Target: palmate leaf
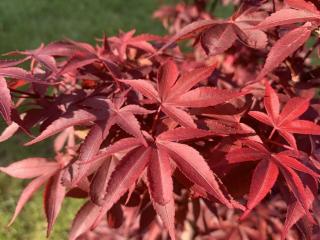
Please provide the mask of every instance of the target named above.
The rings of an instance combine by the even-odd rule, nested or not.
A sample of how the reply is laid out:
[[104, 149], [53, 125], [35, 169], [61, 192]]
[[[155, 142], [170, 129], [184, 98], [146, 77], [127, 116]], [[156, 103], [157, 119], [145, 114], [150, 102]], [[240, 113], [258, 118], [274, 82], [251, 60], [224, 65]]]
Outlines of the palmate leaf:
[[[193, 148], [184, 144], [172, 142], [167, 140], [184, 140], [216, 135], [214, 131], [197, 130], [192, 128], [190, 130], [181, 128], [179, 131], [175, 130], [170, 130], [161, 134], [154, 142], [149, 142], [148, 146], [144, 146], [139, 140], [129, 139], [126, 140], [122, 139], [109, 147], [105, 151], [93, 158], [93, 161], [100, 161], [114, 153], [128, 149], [131, 149], [120, 161], [108, 180], [108, 182], [101, 210], [91, 227], [95, 228], [104, 216], [121, 197], [126, 192], [131, 188], [147, 169], [147, 183], [150, 195], [155, 209], [167, 228], [172, 238], [174, 238], [174, 205], [171, 161], [174, 161], [183, 174], [194, 183], [207, 191], [209, 195], [213, 196], [219, 201], [233, 209], [233, 205], [220, 189], [220, 185], [210, 169], [204, 158]], [[104, 186], [105, 182], [94, 186], [98, 187], [102, 184]], [[187, 133], [181, 133], [184, 129]], [[96, 191], [95, 188], [90, 191]]]
[[318, 182], [319, 175], [311, 169], [300, 162], [296, 159], [288, 155], [288, 152], [281, 152], [277, 154], [272, 154], [265, 149], [261, 143], [257, 143], [250, 141], [245, 141], [246, 148], [236, 148], [230, 151], [225, 158], [231, 163], [239, 163], [247, 161], [259, 161], [259, 162], [254, 171], [252, 179], [249, 193], [247, 206], [248, 208], [243, 215], [242, 219], [246, 218], [254, 207], [260, 203], [272, 188], [280, 172], [284, 177], [290, 191], [294, 194], [295, 198], [304, 209], [304, 215], [307, 215], [309, 220], [314, 221], [309, 211], [310, 204], [308, 203], [306, 190], [299, 175], [295, 171], [299, 171], [307, 174]]
[[158, 73], [157, 86], [157, 91], [151, 83], [146, 80], [118, 80], [126, 84], [127, 84], [146, 97], [155, 102], [158, 102], [160, 108], [166, 115], [185, 127], [196, 127], [191, 115], [182, 109], [186, 107], [201, 107], [212, 106], [223, 103], [235, 98], [245, 95], [247, 93], [244, 93], [215, 88], [211, 88], [201, 87], [190, 90], [193, 87], [200, 82], [208, 78], [212, 73], [215, 66], [197, 68], [189, 72], [185, 72], [181, 74], [181, 77], [177, 78], [178, 74], [176, 64], [169, 60], [161, 66]]
[[105, 119], [99, 121], [93, 126], [89, 132], [80, 148], [80, 153], [77, 161], [71, 166], [73, 178], [68, 183], [69, 185], [74, 186], [89, 172], [86, 172], [90, 169], [90, 165], [85, 165], [81, 163], [91, 160], [98, 152], [102, 143], [108, 135], [111, 127], [116, 124], [117, 125], [126, 132], [136, 137], [143, 145], [147, 145], [140, 128], [140, 124], [134, 115], [135, 114], [148, 114], [153, 112], [136, 105], [128, 105], [122, 108], [121, 108], [110, 102], [108, 105], [110, 108], [109, 114], [106, 114]]
[[243, 43], [250, 47], [258, 49], [262, 49], [266, 47], [268, 40], [266, 34], [262, 31], [258, 29], [251, 29], [250, 20], [246, 19], [246, 17], [242, 15], [233, 21], [226, 21], [226, 23], [218, 24], [203, 32], [200, 36], [200, 42], [202, 47], [208, 55], [217, 55], [222, 53], [232, 47], [236, 40], [238, 40]]
[[265, 91], [264, 104], [267, 114], [260, 112], [254, 111], [250, 111], [249, 115], [261, 122], [267, 125], [271, 126], [278, 131], [281, 136], [294, 148], [297, 148], [296, 141], [293, 135], [293, 133], [303, 134], [320, 135], [320, 126], [310, 121], [304, 120], [298, 120], [299, 116], [300, 116], [308, 109], [309, 105], [309, 99], [305, 99], [300, 97], [296, 97], [292, 98], [286, 103], [281, 112], [280, 111], [280, 105], [279, 98], [277, 94], [267, 81], [265, 84]]
[[309, 38], [314, 27], [310, 22], [308, 22], [302, 26], [296, 28], [292, 30], [281, 38], [274, 44], [269, 53], [264, 66], [257, 77], [255, 81], [259, 81], [266, 75], [281, 64], [284, 60], [292, 54], [300, 47], [304, 45]]
[[[56, 74], [56, 78], [66, 73], [74, 72], [81, 68], [92, 64], [96, 62], [103, 64], [106, 69], [113, 73], [110, 67], [114, 65], [114, 59], [113, 55], [111, 51], [106, 51], [106, 46], [108, 41], [105, 36], [105, 40], [101, 47], [97, 46], [94, 48], [89, 44], [82, 42], [78, 42], [68, 39], [65, 44], [66, 48], [71, 51], [67, 54], [68, 58], [67, 60], [59, 70]], [[111, 58], [106, 60], [105, 56], [109, 56]]]
[[56, 62], [55, 57], [69, 57], [73, 55], [77, 49], [67, 42], [52, 42], [54, 43], [50, 43], [47, 45], [41, 44], [37, 49], [21, 51], [16, 51], [11, 53], [11, 55], [17, 55], [17, 54], [26, 56], [26, 57], [16, 62], [16, 64], [10, 66], [16, 66], [25, 61], [30, 59], [38, 62], [42, 64], [48, 69], [54, 73], [57, 73], [58, 68]]
[[30, 51], [19, 52], [20, 54], [24, 54], [28, 56], [30, 56], [31, 59], [35, 60], [43, 65], [52, 72], [55, 73], [57, 73], [57, 67], [56, 62], [54, 57], [46, 54], [42, 54], [41, 51], [41, 46], [40, 48], [36, 50]]
[[[177, 33], [172, 36], [160, 37], [148, 34], [135, 35], [135, 29], [108, 38], [104, 35], [100, 45], [95, 45], [69, 40], [42, 45], [38, 49], [12, 52], [8, 56], [18, 56], [17, 60], [0, 61], [0, 113], [9, 126], [1, 134], [0, 141], [6, 140], [20, 129], [29, 135], [40, 130], [40, 134], [26, 145], [33, 144], [59, 134], [54, 143], [56, 163], [44, 158], [31, 157], [0, 168], [1, 172], [22, 179], [32, 179], [21, 194], [12, 222], [33, 194], [44, 185], [44, 213], [48, 224], [47, 235], [52, 231], [65, 197], [89, 199], [79, 211], [72, 224], [69, 239], [136, 239], [200, 239], [208, 237], [226, 239], [274, 239], [317, 238], [317, 228], [311, 228], [314, 220], [319, 221], [317, 201], [319, 174], [319, 140], [320, 130], [318, 122], [319, 105], [314, 93], [318, 80], [318, 69], [310, 60], [320, 43], [303, 44], [317, 36], [320, 23], [319, 5], [316, 0], [248, 1], [233, 4], [239, 9], [227, 19], [217, 19], [207, 12], [209, 1], [196, 0], [166, 8], [160, 17], [164, 24], [175, 24], [167, 27]], [[277, 71], [271, 80], [273, 88], [266, 82], [265, 97], [261, 99], [261, 82], [252, 85], [264, 56], [269, 53], [265, 65], [257, 80], [262, 80], [282, 64], [288, 65], [290, 71]], [[193, 51], [186, 53], [176, 43], [185, 39], [191, 39]], [[293, 82], [286, 82], [289, 72], [294, 76], [299, 73], [300, 78]], [[287, 207], [285, 226], [280, 222]], [[245, 207], [232, 198], [233, 195], [241, 202], [247, 200]], [[241, 209], [244, 213], [235, 210], [226, 208]]]

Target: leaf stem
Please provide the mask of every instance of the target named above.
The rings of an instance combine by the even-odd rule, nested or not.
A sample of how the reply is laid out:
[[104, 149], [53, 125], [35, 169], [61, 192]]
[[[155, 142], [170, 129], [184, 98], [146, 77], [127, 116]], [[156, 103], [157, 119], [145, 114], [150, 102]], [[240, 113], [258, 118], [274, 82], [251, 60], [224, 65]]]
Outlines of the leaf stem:
[[295, 150], [295, 149], [287, 145], [279, 143], [275, 141], [268, 139], [267, 141], [278, 146], [280, 146], [286, 149], [291, 150]]
[[122, 90], [122, 88], [119, 82], [118, 83], [118, 79], [109, 68], [106, 63], [102, 60], [100, 60], [103, 66], [108, 73], [109, 71], [109, 73], [115, 82], [117, 87], [121, 92]]
[[276, 128], [273, 128], [268, 138], [268, 140], [272, 140], [271, 139], [273, 136], [276, 130]]
[[157, 124], [159, 119], [161, 109], [161, 105], [160, 105], [157, 110], [154, 120], [152, 124], [151, 133], [151, 135], [155, 135], [154, 134], [156, 127]]

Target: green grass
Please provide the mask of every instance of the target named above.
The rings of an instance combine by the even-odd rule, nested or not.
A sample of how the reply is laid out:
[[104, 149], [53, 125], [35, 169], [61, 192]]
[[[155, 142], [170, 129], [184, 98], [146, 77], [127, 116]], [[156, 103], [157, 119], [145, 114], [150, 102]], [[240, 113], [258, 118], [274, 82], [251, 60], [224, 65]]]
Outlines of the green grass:
[[[28, 183], [28, 181], [14, 179], [3, 174], [0, 174], [0, 240], [18, 240], [22, 239], [31, 240], [46, 239], [46, 224], [44, 212], [42, 206], [42, 189], [34, 195], [33, 199], [29, 201], [13, 225], [9, 229], [6, 226], [11, 217], [20, 194], [23, 189]], [[0, 143], [0, 157], [1, 155], [0, 165], [6, 165], [13, 161], [32, 156], [53, 157], [53, 152], [51, 148], [51, 140], [42, 142], [30, 147], [23, 147], [22, 145], [30, 139], [26, 136], [21, 134], [3, 143]], [[64, 203], [62, 211], [64, 213], [59, 216], [52, 235], [49, 239], [67, 239], [68, 230], [75, 214], [80, 207], [83, 200], [73, 199], [66, 199]], [[4, 126], [4, 124], [0, 122], [0, 126]]]
[[[101, 37], [103, 32], [109, 35], [116, 34], [120, 28], [125, 31], [135, 28], [138, 33], [145, 32], [157, 34], [165, 32], [160, 23], [151, 20], [151, 14], [157, 7], [158, 2], [153, 0], [40, 0], [0, 0], [0, 53], [16, 50], [30, 49], [38, 47], [42, 42], [46, 43], [67, 37], [76, 40], [94, 43], [95, 38]], [[44, 213], [42, 209], [42, 191], [38, 192], [26, 206], [13, 225], [9, 228], [5, 227], [11, 217], [20, 193], [28, 182], [16, 179], [0, 174], [0, 240], [36, 240], [45, 239], [46, 229], [46, 223]], [[23, 147], [22, 144], [27, 141], [28, 137], [20, 135], [7, 142], [0, 144], [0, 166], [6, 165], [11, 162], [31, 156], [49, 157], [53, 154], [49, 143], [40, 143], [30, 147]], [[81, 200], [67, 199], [63, 206], [62, 213], [58, 218], [51, 239], [63, 240], [67, 238], [67, 233], [74, 216], [81, 204]], [[5, 125], [0, 123], [0, 131]]]
[[157, 0], [136, 0], [132, 1], [118, 0], [15, 0], [0, 0], [0, 32], [1, 36], [0, 47], [1, 52], [11, 51], [13, 49], [22, 49], [35, 48], [42, 42], [47, 42], [60, 39], [67, 37], [77, 40], [93, 42], [95, 37], [100, 37], [104, 31], [109, 35], [117, 33], [119, 29], [126, 31], [135, 28], [140, 32], [161, 33], [163, 30], [159, 23], [155, 23], [150, 18], [153, 11], [157, 6]]

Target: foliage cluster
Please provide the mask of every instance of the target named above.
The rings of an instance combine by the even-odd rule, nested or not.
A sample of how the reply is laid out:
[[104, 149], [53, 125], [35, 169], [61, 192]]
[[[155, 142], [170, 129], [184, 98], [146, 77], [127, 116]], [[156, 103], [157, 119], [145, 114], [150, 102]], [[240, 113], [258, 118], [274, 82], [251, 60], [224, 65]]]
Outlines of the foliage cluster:
[[[48, 223], [47, 234], [49, 236], [65, 197], [88, 199], [75, 216], [70, 231], [69, 239], [96, 239], [102, 236], [111, 239], [161, 239], [165, 238], [178, 239], [314, 239], [320, 238], [319, 223], [320, 210], [318, 188], [320, 164], [319, 145], [320, 127], [317, 123], [320, 108], [316, 90], [319, 86], [320, 68], [311, 63], [310, 58], [319, 47], [320, 10], [316, 1], [293, 0], [270, 0], [222, 1], [238, 7], [229, 19], [218, 19], [207, 12], [211, 1], [197, 0], [189, 4], [185, 3], [160, 8], [153, 14], [168, 30], [169, 36], [145, 34], [136, 35], [134, 30], [98, 40], [96, 46], [67, 39], [41, 46], [35, 50], [16, 51], [6, 54], [17, 59], [0, 61], [0, 113], [8, 125], [0, 136], [0, 141], [5, 141], [20, 131], [34, 138], [26, 146], [36, 144], [54, 135], [55, 159], [33, 156], [0, 168], [2, 172], [16, 178], [32, 180], [22, 192], [9, 225], [13, 223], [25, 204], [40, 187], [44, 185], [44, 209]], [[176, 44], [186, 39], [184, 47]]]

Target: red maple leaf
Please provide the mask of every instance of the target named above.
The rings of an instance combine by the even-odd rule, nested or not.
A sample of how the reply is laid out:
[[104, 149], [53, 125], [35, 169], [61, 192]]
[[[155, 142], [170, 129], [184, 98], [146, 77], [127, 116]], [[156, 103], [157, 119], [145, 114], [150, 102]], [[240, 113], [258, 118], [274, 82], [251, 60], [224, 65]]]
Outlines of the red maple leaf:
[[224, 103], [234, 98], [244, 95], [245, 93], [209, 87], [200, 87], [193, 89], [192, 88], [202, 81], [208, 78], [216, 66], [213, 66], [198, 68], [191, 71], [182, 73], [180, 77], [176, 64], [172, 61], [169, 60], [161, 66], [158, 72], [157, 81], [157, 90], [148, 80], [119, 80], [122, 82], [129, 85], [135, 89], [153, 102], [155, 102], [159, 105], [158, 112], [162, 111], [166, 115], [174, 120], [182, 126], [189, 127], [196, 127], [192, 116], [183, 109], [189, 107], [197, 108], [202, 107], [213, 106]]
[[[70, 235], [70, 239], [74, 239], [81, 234], [91, 228], [95, 228], [107, 212], [135, 183], [141, 177], [147, 184], [154, 208], [166, 226], [172, 239], [175, 239], [174, 226], [174, 209], [173, 186], [171, 176], [173, 172], [173, 165], [175, 165], [189, 180], [202, 189], [208, 194], [229, 207], [233, 208], [233, 203], [224, 195], [216, 178], [210, 169], [204, 158], [193, 148], [185, 144], [175, 142], [215, 135], [215, 131], [209, 131], [193, 128], [178, 128], [164, 132], [155, 138], [145, 133], [148, 144], [145, 146], [140, 143], [139, 140], [134, 138], [122, 139], [107, 148], [101, 153], [92, 159], [89, 163], [103, 161], [106, 157], [118, 152], [130, 149], [128, 153], [121, 160], [111, 175], [107, 186], [104, 199], [101, 207], [91, 205], [90, 217], [85, 217], [83, 213], [88, 211], [89, 206], [81, 209], [74, 221]], [[84, 221], [84, 216], [86, 222], [84, 226], [80, 222]], [[105, 171], [104, 174], [109, 174], [109, 171]]]
[[259, 121], [265, 124], [273, 127], [272, 133], [271, 133], [269, 138], [271, 138], [274, 132], [278, 131], [281, 136], [294, 148], [297, 149], [296, 141], [293, 133], [303, 134], [320, 135], [320, 126], [310, 121], [297, 119], [309, 108], [309, 99], [305, 99], [300, 97], [296, 97], [289, 99], [285, 105], [280, 113], [280, 105], [279, 98], [277, 94], [267, 81], [265, 84], [265, 91], [264, 104], [267, 114], [262, 112], [256, 111], [250, 111], [249, 115], [253, 117]]
[[310, 203], [307, 191], [301, 179], [296, 171], [310, 175], [317, 181], [320, 176], [315, 172], [293, 157], [286, 151], [274, 154], [265, 148], [263, 144], [249, 140], [244, 140], [243, 145], [247, 147], [233, 149], [226, 156], [228, 162], [232, 164], [250, 161], [259, 161], [254, 171], [248, 197], [247, 209], [243, 216], [243, 218], [247, 216], [253, 208], [261, 202], [271, 190], [278, 178], [279, 172], [281, 172], [286, 182], [288, 187], [304, 210], [304, 214], [308, 216], [309, 220], [313, 221], [313, 217], [309, 214]]

